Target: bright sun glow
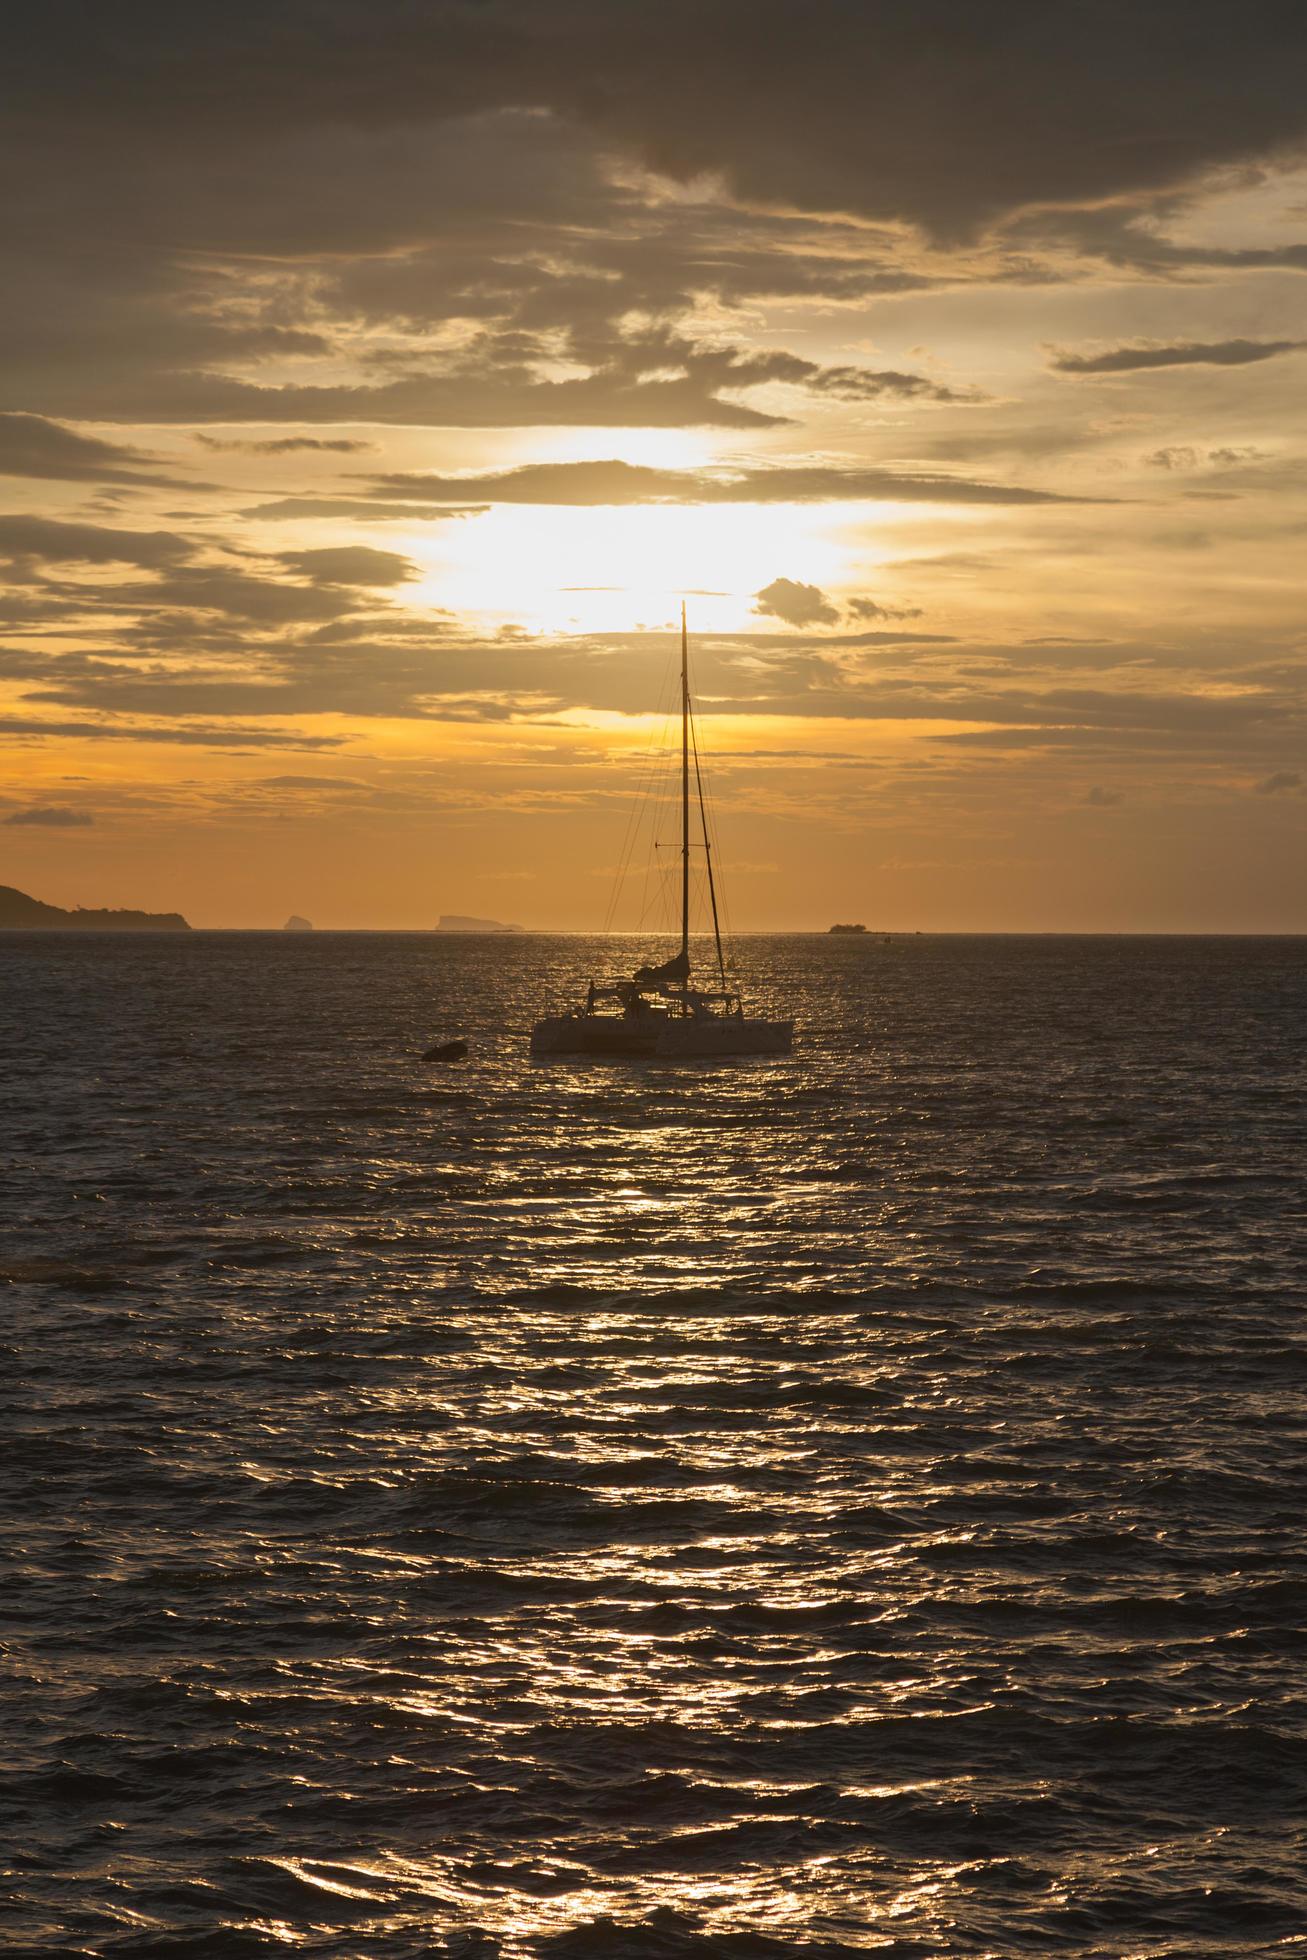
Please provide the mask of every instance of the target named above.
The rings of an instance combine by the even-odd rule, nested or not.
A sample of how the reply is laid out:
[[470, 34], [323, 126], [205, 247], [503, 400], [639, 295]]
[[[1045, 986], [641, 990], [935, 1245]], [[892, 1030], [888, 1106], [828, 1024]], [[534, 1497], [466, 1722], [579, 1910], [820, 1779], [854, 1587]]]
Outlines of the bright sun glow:
[[428, 569], [425, 578], [404, 590], [406, 604], [476, 614], [489, 624], [516, 623], [535, 630], [567, 632], [628, 630], [671, 623], [681, 595], [686, 595], [699, 630], [740, 630], [753, 620], [753, 597], [783, 569], [787, 577], [821, 586], [839, 585], [848, 575], [848, 550], [832, 537], [831, 512], [817, 507], [731, 505], [667, 506], [572, 508], [506, 506], [460, 524], [446, 551], [443, 540], [416, 531], [396, 540], [397, 547]]

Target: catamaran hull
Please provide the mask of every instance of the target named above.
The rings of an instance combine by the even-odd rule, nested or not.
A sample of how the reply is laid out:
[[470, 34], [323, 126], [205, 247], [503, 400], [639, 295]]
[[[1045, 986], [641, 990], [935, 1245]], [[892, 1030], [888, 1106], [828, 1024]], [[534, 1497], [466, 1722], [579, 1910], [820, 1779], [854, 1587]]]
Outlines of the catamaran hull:
[[717, 1021], [670, 1020], [657, 1027], [641, 1027], [607, 1015], [563, 1015], [544, 1018], [531, 1032], [531, 1053], [538, 1057], [576, 1055], [695, 1060], [742, 1055], [786, 1054], [792, 1049], [793, 1023], [738, 1017]]
[[658, 1031], [628, 1026], [616, 1018], [574, 1015], [549, 1016], [536, 1024], [531, 1034], [531, 1053], [537, 1057], [568, 1055], [651, 1056], [656, 1052]]
[[672, 1022], [660, 1032], [656, 1054], [665, 1058], [710, 1058], [716, 1056], [778, 1054], [791, 1052], [793, 1032], [793, 1022], [774, 1022], [741, 1017], [718, 1023]]

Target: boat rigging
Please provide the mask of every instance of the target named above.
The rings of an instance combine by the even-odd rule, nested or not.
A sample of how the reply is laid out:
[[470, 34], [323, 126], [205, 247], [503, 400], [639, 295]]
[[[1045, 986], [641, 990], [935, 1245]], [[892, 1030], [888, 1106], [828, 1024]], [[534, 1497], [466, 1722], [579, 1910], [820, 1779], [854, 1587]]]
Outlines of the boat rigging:
[[[686, 608], [682, 601], [680, 684], [681, 749], [680, 812], [680, 948], [660, 965], [639, 967], [631, 977], [598, 985], [591, 979], [583, 1004], [565, 1013], [546, 1015], [532, 1029], [531, 1048], [535, 1056], [598, 1055], [701, 1059], [732, 1055], [789, 1053], [792, 1045], [794, 1023], [746, 1014], [741, 995], [728, 983], [698, 742], [692, 717]], [[690, 947], [691, 759], [704, 851], [719, 985], [706, 989], [693, 985]]]

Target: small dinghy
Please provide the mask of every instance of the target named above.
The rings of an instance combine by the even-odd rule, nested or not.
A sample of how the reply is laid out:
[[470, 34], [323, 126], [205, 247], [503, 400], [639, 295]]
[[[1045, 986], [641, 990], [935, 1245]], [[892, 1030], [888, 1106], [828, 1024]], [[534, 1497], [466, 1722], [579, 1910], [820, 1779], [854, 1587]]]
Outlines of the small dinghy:
[[467, 1041], [463, 1039], [454, 1039], [434, 1045], [424, 1052], [421, 1059], [425, 1063], [436, 1063], [451, 1062], [466, 1059], [469, 1051]]

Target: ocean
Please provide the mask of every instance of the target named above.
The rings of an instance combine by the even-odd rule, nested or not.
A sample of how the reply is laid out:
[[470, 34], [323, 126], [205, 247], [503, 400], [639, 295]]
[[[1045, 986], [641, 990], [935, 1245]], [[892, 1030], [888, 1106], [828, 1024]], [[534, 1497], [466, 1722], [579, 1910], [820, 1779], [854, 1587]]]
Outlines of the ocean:
[[[6, 1952], [230, 1960], [266, 1955], [553, 1960], [834, 1960], [834, 1956], [1252, 1956], [1307, 1951], [1307, 1326], [1307, 940], [747, 937], [738, 948], [749, 999], [799, 1020], [793, 1057], [704, 1064], [531, 1061], [529, 1023], [605, 963], [598, 940], [323, 934], [7, 935], [0, 945], [0, 1275]], [[466, 1063], [423, 1066], [426, 1046], [462, 1033]], [[627, 965], [660, 949], [609, 941]]]

